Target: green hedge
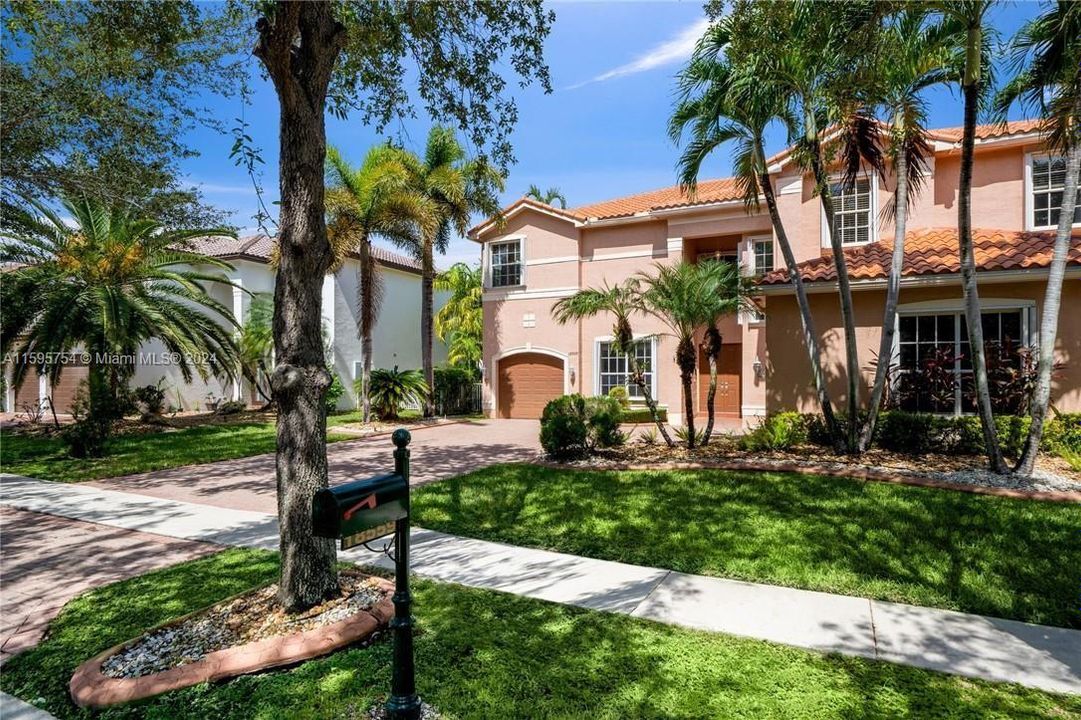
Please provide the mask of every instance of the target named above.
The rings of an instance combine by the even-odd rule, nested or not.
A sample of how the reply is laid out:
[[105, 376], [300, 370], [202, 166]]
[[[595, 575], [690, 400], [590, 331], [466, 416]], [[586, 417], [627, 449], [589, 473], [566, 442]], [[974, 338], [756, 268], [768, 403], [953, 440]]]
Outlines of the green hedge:
[[[621, 422], [629, 424], [642, 423], [649, 423], [653, 422], [649, 409], [646, 407], [635, 406], [624, 409], [621, 416]], [[658, 414], [662, 422], [667, 422], [667, 410], [663, 408], [658, 408]]]
[[[978, 455], [984, 452], [982, 426], [977, 416], [947, 416], [899, 411], [880, 412], [873, 445], [898, 452], [919, 455], [930, 453]], [[1064, 413], [1055, 415], [1046, 423], [1040, 449], [1059, 455], [1081, 452], [1081, 413]], [[1021, 453], [1031, 422], [1027, 416], [996, 416], [995, 421], [1003, 454], [1016, 457]], [[821, 415], [806, 415], [806, 424], [809, 440], [814, 443], [828, 446], [830, 442]], [[846, 419], [842, 416], [838, 420], [844, 426]]]

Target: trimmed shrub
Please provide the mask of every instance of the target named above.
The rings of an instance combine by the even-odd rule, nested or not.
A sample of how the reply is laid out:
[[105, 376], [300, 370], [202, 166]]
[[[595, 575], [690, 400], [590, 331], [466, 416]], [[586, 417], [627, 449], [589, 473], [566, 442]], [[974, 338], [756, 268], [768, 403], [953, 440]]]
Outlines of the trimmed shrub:
[[890, 411], [881, 414], [876, 427], [875, 443], [881, 447], [898, 452], [920, 455], [933, 451], [936, 447], [938, 418], [931, 414]]
[[1064, 451], [1076, 455], [1081, 453], [1081, 412], [1077, 413], [1059, 413], [1045, 423], [1041, 444], [1042, 448], [1056, 454], [1065, 456]]
[[477, 410], [473, 404], [473, 392], [475, 380], [475, 373], [469, 369], [458, 366], [441, 366], [434, 368], [434, 390], [436, 413], [444, 415], [458, 415], [471, 413]]
[[141, 406], [141, 410], [144, 417], [148, 417], [161, 415], [164, 411], [166, 391], [161, 387], [164, 377], [157, 384], [138, 387], [132, 393], [133, 400]]
[[[622, 411], [622, 422], [630, 424], [633, 423], [652, 423], [653, 419], [647, 406], [636, 406]], [[663, 408], [658, 408], [658, 415], [661, 422], [667, 422], [667, 410]]]
[[628, 391], [625, 387], [617, 385], [611, 388], [607, 396], [617, 401], [623, 410], [627, 410], [630, 406], [630, 400]]
[[832, 442], [827, 429], [824, 418], [821, 414], [803, 414], [807, 435], [808, 441], [813, 444], [821, 446], [831, 446]]
[[617, 399], [610, 397], [591, 397], [586, 400], [585, 405], [586, 421], [589, 434], [588, 440], [590, 447], [610, 447], [622, 445], [625, 441], [625, 437], [619, 428], [622, 418], [622, 409]]
[[540, 442], [546, 453], [556, 459], [564, 459], [581, 455], [588, 450], [588, 430], [586, 418], [586, 400], [578, 394], [560, 396], [548, 402], [543, 411], [541, 421]]
[[231, 415], [240, 413], [246, 410], [246, 405], [243, 401], [235, 400], [220, 402], [215, 411], [216, 414], [223, 416]]
[[746, 450], [755, 451], [786, 449], [806, 442], [808, 437], [807, 418], [795, 412], [782, 412], [764, 418], [753, 431], [743, 436], [740, 440], [740, 447]]

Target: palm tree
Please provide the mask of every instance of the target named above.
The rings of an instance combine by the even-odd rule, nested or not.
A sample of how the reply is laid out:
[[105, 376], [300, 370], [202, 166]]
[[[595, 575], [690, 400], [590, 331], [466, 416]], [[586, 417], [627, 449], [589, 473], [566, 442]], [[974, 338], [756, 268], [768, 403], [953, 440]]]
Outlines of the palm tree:
[[482, 269], [478, 266], [471, 266], [465, 263], [457, 263], [436, 277], [435, 286], [437, 290], [450, 292], [451, 296], [436, 315], [434, 327], [436, 335], [441, 341], [448, 344], [448, 362], [476, 369], [481, 359], [481, 343], [483, 334], [482, 285]]
[[471, 212], [493, 215], [499, 211], [497, 195], [503, 188], [503, 177], [483, 158], [469, 160], [451, 128], [436, 126], [429, 133], [423, 162], [413, 166], [418, 192], [430, 202], [439, 221], [422, 233], [418, 256], [422, 266], [422, 316], [421, 320], [422, 370], [428, 390], [423, 404], [425, 418], [435, 414], [434, 375], [432, 348], [434, 308], [433, 303], [433, 289], [435, 280], [434, 251], [446, 252], [453, 230], [462, 236], [467, 233]]
[[753, 280], [742, 276], [737, 265], [719, 261], [704, 261], [695, 266], [699, 278], [700, 288], [698, 299], [702, 306], [702, 315], [707, 319], [703, 347], [709, 365], [710, 377], [706, 403], [707, 409], [707, 422], [701, 441], [702, 446], [709, 444], [715, 421], [715, 400], [719, 359], [723, 344], [723, 338], [718, 327], [718, 319], [752, 307], [750, 299], [754, 289]]
[[709, 313], [713, 308], [712, 303], [702, 301], [703, 286], [696, 266], [685, 261], [674, 265], [654, 264], [654, 274], [638, 273], [635, 277], [641, 285], [641, 304], [646, 311], [667, 325], [677, 343], [675, 359], [679, 369], [683, 395], [683, 407], [687, 432], [687, 448], [694, 449], [696, 439], [694, 421], [693, 382], [697, 364], [697, 355], [694, 339], [695, 331], [709, 321]]
[[531, 198], [543, 203], [554, 206], [557, 202], [559, 208], [564, 209], [568, 206], [565, 195], [556, 187], [551, 187], [546, 191], [542, 191], [536, 184], [531, 184], [524, 197]]
[[[4, 312], [0, 329], [0, 346], [19, 355], [43, 357], [35, 368], [56, 384], [65, 366], [49, 359], [81, 349], [88, 359], [90, 419], [107, 425], [115, 418], [117, 393], [134, 371], [133, 364], [109, 362], [108, 356], [132, 356], [146, 341], [157, 338], [174, 357], [186, 383], [197, 373], [204, 379], [214, 375], [235, 379], [239, 356], [232, 332], [238, 328], [229, 309], [206, 292], [206, 283], [232, 284], [216, 270], [232, 270], [228, 263], [185, 249], [186, 243], [194, 237], [231, 234], [223, 229], [167, 229], [155, 220], [136, 217], [127, 208], [111, 207], [90, 197], [65, 198], [60, 203], [70, 222], [43, 203], [30, 202], [28, 208], [5, 207], [5, 222], [0, 243], [0, 260], [21, 265], [5, 274], [1, 300], [6, 309], [20, 308], [20, 312]], [[16, 388], [24, 381], [30, 365], [15, 363], [12, 380]]]
[[889, 117], [887, 154], [892, 162], [896, 185], [893, 203], [885, 207], [884, 216], [894, 221], [894, 239], [890, 271], [888, 276], [881, 336], [867, 417], [860, 434], [859, 451], [866, 451], [873, 437], [883, 396], [892, 354], [909, 209], [922, 188], [931, 148], [926, 136], [926, 103], [921, 95], [928, 87], [945, 82], [952, 77], [951, 60], [939, 27], [927, 24], [927, 11], [919, 6], [908, 6], [889, 19], [883, 28], [878, 66], [871, 95]]
[[1079, 174], [1081, 170], [1081, 3], [1059, 0], [1042, 14], [1022, 27], [1012, 41], [1016, 75], [999, 94], [996, 105], [1003, 118], [1012, 103], [1019, 101], [1030, 108], [1035, 108], [1044, 119], [1043, 130], [1050, 146], [1064, 154], [1066, 175], [1056, 234], [1055, 246], [1042, 308], [1038, 362], [1038, 376], [1030, 404], [1032, 421], [1023, 451], [1015, 469], [1020, 475], [1031, 476], [1041, 440], [1050, 397], [1051, 377], [1061, 300], [1061, 292], [1070, 245], [1072, 224], [1078, 220], [1076, 212]]
[[859, 452], [859, 426], [858, 410], [860, 373], [851, 286], [843, 244], [835, 219], [832, 184], [829, 168], [834, 159], [824, 145], [822, 133], [831, 122], [842, 128], [846, 153], [842, 159], [844, 171], [841, 187], [852, 187], [863, 165], [869, 165], [872, 176], [882, 168], [876, 125], [859, 97], [868, 74], [859, 62], [867, 48], [865, 44], [875, 34], [866, 32], [871, 26], [873, 8], [869, 5], [831, 4], [801, 0], [788, 5], [788, 12], [767, 12], [765, 32], [780, 36], [779, 51], [766, 54], [762, 68], [789, 98], [798, 125], [795, 158], [798, 165], [811, 173], [824, 214], [837, 277], [846, 359], [847, 430], [844, 444], [849, 452]]
[[678, 143], [689, 126], [690, 138], [678, 164], [679, 183], [693, 194], [702, 164], [713, 151], [728, 142], [735, 143], [733, 163], [747, 209], [757, 210], [764, 198], [778, 245], [784, 258], [799, 308], [804, 342], [820, 409], [836, 446], [841, 440], [822, 364], [822, 353], [804, 282], [799, 272], [793, 249], [778, 210], [774, 189], [767, 169], [764, 138], [767, 126], [776, 120], [791, 130], [795, 123], [778, 88], [757, 74], [753, 57], [748, 54], [731, 52], [732, 24], [730, 15], [712, 26], [697, 45], [690, 62], [680, 75], [680, 98], [669, 124], [669, 135]]
[[963, 71], [960, 78], [964, 109], [958, 197], [958, 221], [959, 249], [966, 322], [977, 405], [990, 469], [998, 474], [1007, 471], [999, 445], [990, 394], [972, 237], [971, 210], [972, 173], [977, 113], [987, 98], [989, 89], [994, 85], [990, 60], [992, 34], [985, 26], [985, 17], [992, 4], [992, 0], [965, 0], [965, 2], [944, 2], [936, 4], [944, 19], [944, 27], [955, 48], [964, 52]]
[[571, 296], [560, 299], [552, 308], [553, 318], [560, 324], [592, 317], [602, 313], [610, 313], [614, 320], [612, 332], [613, 344], [616, 351], [627, 359], [628, 371], [631, 380], [638, 388], [662, 437], [669, 447], [675, 446], [665, 425], [660, 419], [656, 401], [652, 396], [650, 384], [645, 381], [645, 368], [642, 368], [636, 357], [636, 344], [642, 339], [635, 339], [630, 322], [631, 315], [644, 310], [636, 280], [631, 279], [621, 285], [612, 286], [605, 284], [599, 289], [591, 288], [579, 291]]
[[370, 421], [371, 407], [368, 391], [372, 366], [372, 334], [382, 300], [382, 288], [376, 264], [371, 254], [371, 240], [378, 235], [401, 245], [420, 248], [424, 234], [434, 233], [440, 220], [430, 201], [415, 189], [414, 160], [403, 150], [384, 144], [371, 147], [359, 168], [351, 168], [335, 147], [328, 147], [326, 161], [328, 184], [325, 202], [329, 219], [327, 230], [335, 260], [329, 271], [336, 271], [350, 254], [358, 251], [360, 264], [358, 322], [363, 364], [361, 401], [363, 421]]

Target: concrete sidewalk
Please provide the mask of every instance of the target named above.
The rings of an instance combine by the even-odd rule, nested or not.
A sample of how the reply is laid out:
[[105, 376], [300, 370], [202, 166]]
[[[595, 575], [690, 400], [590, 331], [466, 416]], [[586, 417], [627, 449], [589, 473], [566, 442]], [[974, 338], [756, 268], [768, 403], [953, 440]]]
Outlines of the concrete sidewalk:
[[[1054, 692], [1081, 694], [1081, 632], [921, 607], [679, 573], [459, 537], [417, 528], [413, 534], [413, 570], [421, 576], [583, 607], [626, 614], [672, 624], [751, 637], [816, 650], [871, 658], [995, 681], [1012, 682]], [[275, 516], [97, 489], [2, 475], [0, 479], [0, 504], [31, 511], [188, 540], [277, 550], [278, 537]], [[344, 560], [388, 566], [389, 560], [360, 548], [341, 553]]]

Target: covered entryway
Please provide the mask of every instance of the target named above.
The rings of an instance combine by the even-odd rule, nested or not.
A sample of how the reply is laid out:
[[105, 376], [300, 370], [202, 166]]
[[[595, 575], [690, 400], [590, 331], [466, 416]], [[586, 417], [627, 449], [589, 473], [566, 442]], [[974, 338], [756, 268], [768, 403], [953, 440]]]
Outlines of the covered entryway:
[[[723, 344], [718, 365], [717, 385], [714, 406], [716, 415], [738, 417], [741, 411], [740, 386], [740, 377], [742, 362], [742, 344]], [[707, 411], [706, 403], [709, 387], [710, 377], [708, 359], [704, 351], [699, 349], [699, 372], [698, 415], [706, 416]]]
[[498, 416], [504, 418], [539, 419], [546, 404], [564, 393], [564, 363], [562, 359], [541, 353], [526, 352], [502, 358], [498, 363], [498, 383], [497, 390]]

